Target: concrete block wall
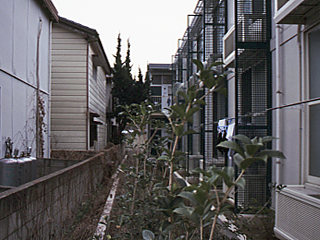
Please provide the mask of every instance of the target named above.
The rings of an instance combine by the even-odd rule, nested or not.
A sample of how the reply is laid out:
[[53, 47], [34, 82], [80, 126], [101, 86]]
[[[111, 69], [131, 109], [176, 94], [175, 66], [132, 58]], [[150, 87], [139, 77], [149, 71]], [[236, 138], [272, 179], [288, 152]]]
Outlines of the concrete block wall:
[[69, 167], [79, 162], [80, 162], [80, 160], [76, 160], [60, 159], [51, 159], [45, 158], [47, 159], [38, 159], [37, 162], [37, 177], [39, 178], [47, 175], [65, 168]]
[[96, 189], [97, 185], [101, 182], [103, 178], [110, 159], [114, 159], [114, 153], [116, 152], [118, 157], [122, 158], [120, 148], [115, 151], [111, 148], [88, 159], [71, 166], [35, 180], [31, 182], [9, 190], [0, 193], [0, 240], [31, 239], [60, 239], [63, 233], [70, 224], [70, 220], [84, 197], [90, 192]]

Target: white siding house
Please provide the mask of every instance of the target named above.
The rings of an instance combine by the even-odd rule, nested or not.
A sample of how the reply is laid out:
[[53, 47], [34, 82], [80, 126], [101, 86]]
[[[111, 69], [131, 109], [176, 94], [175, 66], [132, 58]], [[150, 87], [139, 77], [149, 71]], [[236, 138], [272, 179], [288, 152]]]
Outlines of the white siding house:
[[93, 29], [84, 26], [64, 18], [60, 17], [59, 22], [53, 25], [52, 56], [52, 76], [51, 89], [52, 93], [51, 104], [51, 147], [55, 150], [79, 150], [100, 149], [105, 147], [107, 139], [107, 128], [106, 111], [108, 102], [110, 97], [107, 75], [111, 75], [111, 69], [107, 58], [97, 32]]
[[45, 124], [43, 131], [39, 132], [38, 136], [42, 135], [43, 141], [39, 146], [37, 155], [48, 157], [50, 152], [49, 137], [49, 129], [50, 131], [49, 118], [50, 114], [48, 110], [50, 91], [50, 57], [51, 31], [52, 21], [58, 21], [57, 11], [50, 0], [26, 0], [22, 1], [14, 0], [0, 0], [0, 21], [1, 25], [0, 32], [0, 157], [3, 158], [5, 151], [5, 141], [8, 137], [14, 142], [13, 147], [25, 152], [29, 146], [33, 149], [32, 156], [36, 155], [37, 138], [36, 135], [36, 97], [38, 92], [39, 97], [43, 102], [44, 111], [45, 115], [41, 123]]

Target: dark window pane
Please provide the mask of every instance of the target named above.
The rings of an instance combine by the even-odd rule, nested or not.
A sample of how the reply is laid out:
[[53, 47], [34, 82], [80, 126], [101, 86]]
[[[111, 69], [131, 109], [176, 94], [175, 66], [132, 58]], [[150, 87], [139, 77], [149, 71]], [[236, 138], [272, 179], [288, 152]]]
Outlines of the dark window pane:
[[320, 104], [315, 104], [317, 105], [311, 105], [310, 108], [309, 116], [310, 122], [310, 142], [309, 169], [309, 173], [311, 176], [320, 177], [320, 160], [319, 162], [320, 150], [319, 146], [320, 138], [319, 130], [320, 118]]
[[161, 76], [159, 75], [153, 75], [152, 78], [152, 84], [161, 84], [162, 83], [161, 80]]
[[313, 98], [320, 97], [320, 78], [319, 80], [320, 72], [320, 63], [319, 59], [320, 53], [320, 30], [316, 30], [316, 31], [310, 33], [309, 36], [309, 63], [310, 93], [310, 98]]
[[172, 77], [168, 75], [164, 75], [163, 78], [163, 84], [171, 84], [172, 82]]
[[161, 96], [162, 92], [161, 94], [161, 86], [157, 87], [153, 86], [151, 88], [151, 95], [156, 96]]

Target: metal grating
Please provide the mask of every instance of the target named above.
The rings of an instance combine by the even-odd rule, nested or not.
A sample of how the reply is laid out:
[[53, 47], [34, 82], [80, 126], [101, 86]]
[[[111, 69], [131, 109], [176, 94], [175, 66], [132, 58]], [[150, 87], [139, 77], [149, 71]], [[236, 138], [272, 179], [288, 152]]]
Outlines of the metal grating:
[[[244, 178], [246, 182], [245, 187], [244, 189], [240, 188], [238, 190], [238, 195], [237, 199], [238, 203], [238, 206], [243, 206], [244, 208], [249, 205], [250, 207], [255, 206], [260, 207], [262, 202], [263, 203], [267, 201], [267, 195], [265, 190], [266, 184], [267, 186], [265, 175], [265, 168], [259, 165], [256, 165], [258, 166], [253, 169], [260, 173], [258, 174], [252, 174], [252, 173], [244, 175]], [[250, 191], [249, 191], [245, 189], [250, 189]]]
[[[196, 66], [192, 63], [192, 59], [197, 59], [205, 61], [209, 64], [213, 62], [222, 60], [223, 46], [222, 39], [225, 33], [225, 0], [199, 0], [193, 14], [188, 15], [188, 27], [182, 39], [179, 43], [180, 46], [174, 58], [173, 68], [176, 74], [175, 79], [177, 81], [184, 82], [189, 84], [189, 77], [197, 71]], [[215, 121], [226, 116], [226, 98], [222, 96], [211, 95], [206, 98], [208, 105], [201, 107], [204, 109], [197, 115], [197, 119], [194, 122], [193, 126], [200, 133], [186, 137], [183, 141], [187, 147], [186, 151], [190, 154], [196, 154], [200, 153], [204, 155], [204, 162], [213, 163], [216, 159], [215, 146], [217, 141], [217, 137]], [[223, 71], [222, 67], [219, 71]]]
[[[256, 136], [261, 137], [271, 134], [271, 116], [266, 114], [266, 109], [271, 106], [271, 79], [270, 81], [271, 72], [269, 43], [270, 35], [270, 1], [264, 0], [236, 0], [236, 16], [235, 41], [236, 57], [235, 61], [236, 75], [236, 130], [237, 134], [244, 134], [251, 138]], [[259, 162], [248, 169], [245, 176], [246, 182], [246, 189], [240, 189], [236, 197], [237, 204], [249, 203], [258, 205], [262, 205], [267, 201], [267, 197], [269, 193], [268, 184], [271, 169], [268, 169], [268, 165], [263, 162]]]
[[238, 113], [239, 119], [238, 126], [267, 126], [267, 116], [265, 113], [268, 103], [268, 85], [267, 77], [266, 50], [264, 49], [247, 49], [238, 54], [238, 66], [237, 70], [238, 74]]

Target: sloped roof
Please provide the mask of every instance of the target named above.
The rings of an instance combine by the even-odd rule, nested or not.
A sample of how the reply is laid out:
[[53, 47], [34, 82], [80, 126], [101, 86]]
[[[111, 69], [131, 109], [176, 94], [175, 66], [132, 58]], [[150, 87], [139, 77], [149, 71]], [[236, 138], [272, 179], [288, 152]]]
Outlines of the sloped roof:
[[59, 19], [58, 12], [51, 0], [37, 0], [40, 5], [49, 16], [51, 20], [58, 21]]
[[101, 65], [105, 70], [107, 74], [111, 75], [111, 69], [107, 56], [105, 52], [101, 41], [98, 33], [96, 30], [83, 25], [63, 17], [59, 17], [59, 22], [55, 24], [57, 24], [64, 28], [69, 29], [69, 30], [77, 33], [83, 35], [83, 36], [87, 41], [91, 43], [94, 49], [99, 53]]

